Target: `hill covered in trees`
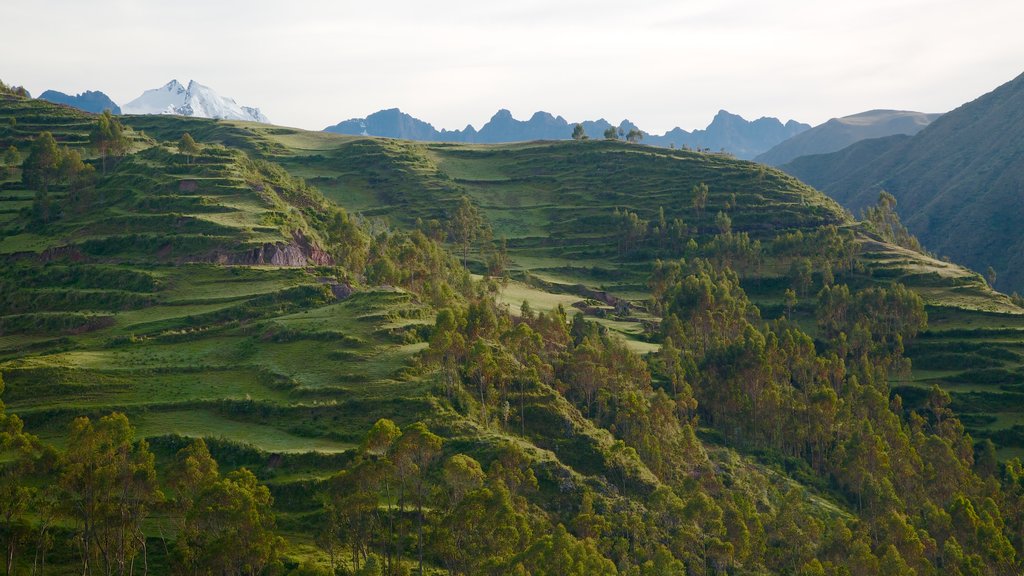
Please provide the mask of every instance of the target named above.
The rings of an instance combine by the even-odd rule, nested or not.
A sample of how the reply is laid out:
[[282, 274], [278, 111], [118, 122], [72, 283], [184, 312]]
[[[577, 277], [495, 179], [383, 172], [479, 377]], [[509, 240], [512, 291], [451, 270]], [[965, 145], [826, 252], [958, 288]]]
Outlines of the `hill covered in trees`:
[[872, 203], [883, 188], [896, 197], [909, 229], [932, 250], [980, 271], [992, 267], [997, 274], [996, 285], [1008, 292], [1024, 290], [1024, 263], [1021, 184], [1024, 171], [1020, 152], [1024, 147], [1024, 76], [1020, 76], [995, 90], [944, 115], [913, 137], [863, 141], [848, 149], [830, 154], [798, 158], [782, 169], [814, 185], [855, 212]]
[[975, 274], [921, 254], [886, 200], [858, 223], [834, 202], [784, 173], [722, 155], [653, 148], [615, 141], [545, 142], [500, 146], [420, 143], [306, 132], [264, 125], [166, 117], [99, 117], [13, 95], [0, 95], [0, 144], [7, 150], [0, 208], [0, 370], [3, 380], [0, 541], [18, 572], [38, 567], [123, 574], [143, 566], [155, 573], [530, 574], [1011, 574], [1020, 570], [1023, 483], [1012, 434], [980, 440], [1005, 423], [967, 422], [980, 437], [967, 436], [961, 419], [986, 402], [1020, 410], [1014, 387], [996, 381], [1020, 372], [1021, 309]]

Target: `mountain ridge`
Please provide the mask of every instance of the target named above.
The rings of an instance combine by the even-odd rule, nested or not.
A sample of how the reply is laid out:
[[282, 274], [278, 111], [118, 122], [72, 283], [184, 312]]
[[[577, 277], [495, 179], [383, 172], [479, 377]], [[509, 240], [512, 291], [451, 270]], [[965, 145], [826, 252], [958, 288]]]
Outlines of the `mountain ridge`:
[[105, 110], [109, 110], [116, 115], [122, 114], [119, 106], [103, 92], [99, 91], [86, 91], [75, 95], [71, 95], [55, 90], [47, 90], [38, 96], [38, 99], [71, 106], [80, 110], [93, 113], [100, 113]]
[[924, 113], [911, 111], [875, 109], [859, 113], [829, 120], [780, 143], [755, 158], [756, 161], [775, 166], [781, 165], [801, 156], [834, 152], [865, 139], [878, 138], [900, 134], [913, 135], [919, 132], [940, 116], [940, 113]]
[[[537, 140], [564, 140], [570, 138], [573, 125], [562, 116], [543, 111], [536, 112], [527, 120], [517, 120], [508, 109], [501, 108], [478, 130], [470, 124], [461, 130], [436, 129], [433, 125], [395, 108], [389, 108], [374, 113], [364, 118], [353, 118], [325, 128], [324, 131], [338, 134], [372, 136], [423, 141], [478, 143], [493, 144]], [[810, 125], [791, 120], [784, 124], [776, 118], [764, 117], [750, 121], [721, 109], [707, 128], [688, 131], [677, 127], [661, 135], [643, 133], [643, 141], [654, 146], [699, 149], [724, 150], [742, 159], [750, 159], [773, 146], [810, 128]], [[580, 122], [589, 138], [600, 139], [608, 128], [617, 128], [620, 138], [632, 130], [641, 130], [627, 119], [616, 125], [602, 118]]]

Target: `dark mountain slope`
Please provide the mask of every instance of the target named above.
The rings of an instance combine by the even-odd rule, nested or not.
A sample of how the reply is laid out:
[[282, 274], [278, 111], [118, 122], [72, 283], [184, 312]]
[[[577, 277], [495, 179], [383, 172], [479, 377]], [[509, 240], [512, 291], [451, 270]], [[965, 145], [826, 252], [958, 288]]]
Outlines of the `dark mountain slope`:
[[981, 271], [992, 265], [999, 275], [997, 286], [1007, 291], [1024, 290], [1024, 171], [1024, 79], [1023, 75], [997, 89], [945, 115], [910, 139], [859, 143], [854, 149], [802, 159], [785, 166], [785, 170], [822, 190], [855, 212], [876, 200], [880, 190], [886, 189], [898, 199], [900, 212], [909, 228], [929, 249]]
[[885, 110], [873, 110], [840, 118], [835, 118], [782, 142], [754, 159], [776, 167], [801, 156], [830, 153], [844, 148], [859, 141], [896, 135], [914, 135], [922, 130], [941, 115], [907, 111]]

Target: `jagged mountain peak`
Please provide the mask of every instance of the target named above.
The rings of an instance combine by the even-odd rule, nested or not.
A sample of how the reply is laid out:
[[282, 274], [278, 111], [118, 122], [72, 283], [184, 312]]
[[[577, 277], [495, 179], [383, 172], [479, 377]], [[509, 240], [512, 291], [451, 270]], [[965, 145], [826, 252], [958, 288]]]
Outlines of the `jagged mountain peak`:
[[[571, 138], [573, 125], [562, 116], [543, 111], [536, 112], [527, 120], [517, 120], [509, 109], [501, 108], [478, 130], [469, 124], [462, 130], [437, 130], [431, 125], [399, 111], [395, 108], [374, 113], [364, 118], [355, 118], [327, 127], [325, 131], [344, 134], [432, 141], [492, 143], [538, 140], [559, 140]], [[676, 128], [663, 135], [655, 135], [645, 132], [644, 142], [652, 145], [717, 149], [724, 149], [747, 160], [811, 126], [790, 120], [784, 125], [777, 118], [766, 118], [750, 121], [721, 109], [706, 130], [688, 131]], [[603, 118], [595, 121], [587, 120], [580, 122], [590, 138], [601, 138], [609, 127], [621, 128], [625, 132], [641, 129], [627, 119], [615, 126]]]
[[189, 81], [187, 87], [182, 85], [177, 79], [173, 79], [162, 87], [144, 91], [142, 95], [121, 107], [124, 114], [172, 114], [195, 117], [234, 120], [242, 120], [269, 123], [269, 119], [260, 112], [259, 108], [241, 106], [232, 98], [222, 96], [213, 89], [194, 80]]
[[121, 108], [105, 94], [99, 91], [86, 91], [79, 94], [71, 95], [55, 90], [45, 90], [39, 97], [39, 99], [70, 106], [87, 112], [96, 113], [100, 113], [105, 110], [109, 110], [114, 114], [121, 114]]

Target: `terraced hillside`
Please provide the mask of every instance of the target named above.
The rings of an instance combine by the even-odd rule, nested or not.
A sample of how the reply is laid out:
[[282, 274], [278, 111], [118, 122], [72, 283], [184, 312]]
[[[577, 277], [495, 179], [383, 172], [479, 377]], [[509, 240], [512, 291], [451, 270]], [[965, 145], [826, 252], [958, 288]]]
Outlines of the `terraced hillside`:
[[[189, 162], [169, 143], [159, 143], [141, 132], [132, 132], [133, 151], [97, 187], [93, 205], [80, 211], [61, 189], [48, 192], [52, 204], [65, 207], [59, 220], [34, 224], [30, 211], [37, 192], [24, 189], [16, 172], [0, 183], [0, 366], [6, 386], [3, 401], [45, 440], [60, 444], [72, 417], [122, 411], [158, 449], [171, 450], [186, 437], [208, 437], [226, 462], [259, 466], [280, 492], [336, 467], [382, 413], [404, 424], [421, 418], [428, 409], [424, 390], [429, 386], [405, 373], [413, 357], [424, 346], [415, 335], [416, 325], [433, 320], [433, 312], [402, 289], [364, 287], [354, 294], [343, 269], [322, 249], [325, 227], [314, 220], [324, 199], [239, 152], [211, 144]], [[49, 129], [62, 145], [85, 145], [94, 118], [60, 107], [0, 96], [0, 122], [18, 118], [0, 137], [24, 150], [35, 135]], [[268, 453], [278, 455], [272, 467], [262, 467]]]
[[[273, 492], [289, 570], [312, 558], [326, 566], [321, 527], [330, 516], [321, 495], [340, 485], [345, 498], [353, 492], [347, 478], [382, 461], [370, 428], [382, 417], [404, 426], [423, 421], [443, 438], [444, 456], [472, 456], [455, 480], [488, 478], [467, 502], [501, 508], [483, 522], [523, 518], [517, 532], [526, 552], [499, 559], [549, 574], [544, 547], [570, 547], [570, 557], [599, 557], [594, 573], [615, 573], [614, 557], [626, 573], [682, 573], [683, 565], [721, 573], [768, 573], [768, 566], [798, 566], [829, 545], [787, 556], [791, 541], [774, 535], [795, 530], [809, 542], [825, 529], [844, 551], [861, 512], [860, 489], [837, 483], [801, 453], [760, 453], [715, 422], [698, 423], [683, 392], [671, 400], [664, 391], [679, 384], [660, 354], [644, 362], [593, 326], [560, 315], [577, 309], [642, 353], [660, 349], [659, 319], [672, 302], [651, 298], [666, 273], [657, 261], [702, 259], [734, 268], [759, 312], [745, 309], [744, 297], [715, 293], [735, 303], [744, 322], [775, 323], [794, 347], [776, 352], [831, 365], [810, 340], [795, 341], [782, 316], [814, 334], [817, 290], [831, 278], [855, 289], [901, 282], [919, 292], [929, 306], [930, 328], [913, 343], [914, 372], [895, 375], [908, 409], [926, 402], [927, 387], [937, 382], [954, 393], [954, 406], [978, 434], [990, 434], [1008, 455], [1020, 446], [1012, 428], [1024, 409], [1013, 379], [1020, 374], [1024, 312], [963, 268], [888, 244], [819, 193], [780, 172], [726, 157], [608, 142], [529, 143], [490, 147], [415, 143], [337, 136], [262, 125], [149, 116], [126, 118], [132, 149], [83, 193], [57, 185], [47, 192], [26, 188], [17, 169], [0, 181], [0, 361], [6, 405], [36, 434], [59, 447], [73, 417], [122, 411], [153, 446], [160, 468], [168, 468], [187, 437], [206, 437], [223, 468], [252, 467]], [[46, 103], [0, 96], [0, 146], [15, 145], [23, 157], [42, 130], [84, 153], [94, 117]], [[466, 203], [480, 211], [493, 237], [507, 242], [511, 281], [473, 284], [464, 269], [428, 237], [449, 240], [454, 253], [463, 249], [450, 221]], [[445, 544], [447, 522], [464, 520], [461, 506], [446, 492], [430, 515], [432, 551], [425, 573], [473, 572], [465, 547]], [[575, 397], [592, 367], [638, 388], [605, 414]], [[866, 411], [879, 427], [895, 420], [872, 387], [845, 386], [845, 418]], [[388, 482], [364, 513], [412, 527], [412, 504], [392, 495]], [[491, 274], [499, 242], [468, 241], [470, 269]], [[174, 145], [186, 130], [201, 143], [200, 153], [186, 157]], [[452, 472], [437, 459], [427, 479], [442, 487]], [[489, 308], [488, 290], [520, 316], [518, 325], [499, 307]], [[357, 543], [351, 543], [342, 570], [358, 567]], [[390, 544], [378, 534], [369, 546], [386, 554]], [[505, 532], [487, 545], [509, 546]], [[728, 274], [713, 279], [731, 293]], [[154, 572], [168, 560], [154, 551]], [[158, 517], [147, 535], [156, 545]], [[869, 553], [892, 558], [882, 545]], [[744, 331], [756, 345], [757, 326]], [[402, 543], [413, 551], [411, 528]]]
[[[634, 212], [653, 229], [663, 213], [667, 223], [680, 218], [686, 228], [685, 238], [692, 238], [705, 248], [719, 231], [716, 219], [720, 212], [729, 216], [732, 231], [763, 243], [763, 256], [740, 271], [745, 288], [767, 317], [781, 317], [793, 262], [810, 255], [814, 267], [814, 286], [794, 312], [807, 329], [814, 331], [814, 294], [821, 285], [821, 265], [815, 249], [793, 248], [782, 238], [798, 231], [807, 235], [833, 224], [852, 239], [859, 265], [833, 274], [852, 288], [900, 282], [923, 296], [929, 315], [929, 327], [907, 352], [913, 362], [913, 373], [898, 377], [897, 390], [910, 401], [936, 383], [949, 391], [970, 432], [977, 438], [992, 437], [1004, 456], [1024, 454], [1024, 363], [1020, 342], [1024, 341], [1024, 312], [1004, 295], [992, 291], [980, 276], [960, 266], [879, 241], [833, 202], [783, 173], [719, 155], [667, 150], [614, 142], [539, 142], [500, 146], [429, 144], [380, 139], [357, 138], [236, 124], [253, 150], [260, 150], [293, 173], [308, 179], [333, 200], [354, 211], [408, 227], [434, 219], [443, 221], [454, 211], [461, 196], [466, 195], [484, 212], [496, 238], [507, 239], [514, 281], [503, 298], [514, 308], [524, 298], [546, 309], [559, 303], [587, 310], [598, 321], [621, 332], [639, 352], [655, 349], [644, 338], [650, 269], [655, 258], [706, 255], [703, 249], [674, 251], [648, 245], [623, 255], [618, 251], [623, 232], [615, 210]], [[228, 133], [228, 126], [208, 124], [208, 136], [238, 141], [243, 136]], [[694, 187], [703, 182], [710, 190], [705, 206], [694, 206]], [[614, 314], [616, 297], [632, 302], [629, 312]], [[157, 132], [164, 126], [160, 119], [146, 119], [145, 129]], [[478, 253], [475, 266], [482, 270], [484, 255]]]

